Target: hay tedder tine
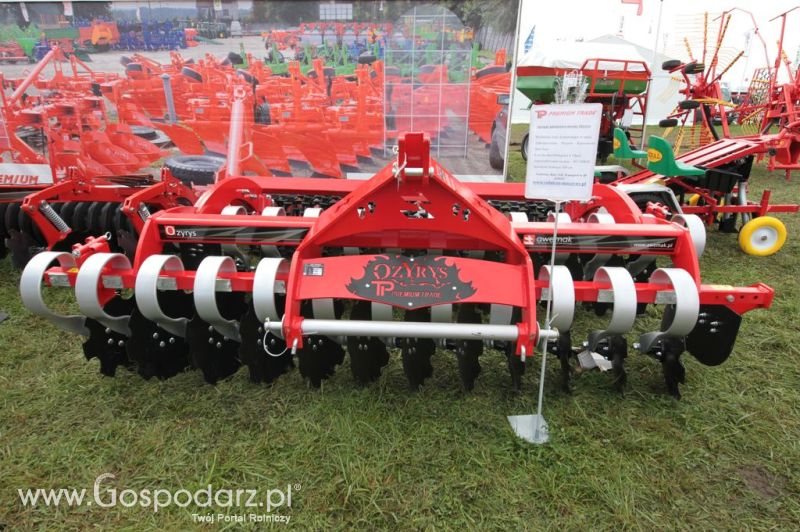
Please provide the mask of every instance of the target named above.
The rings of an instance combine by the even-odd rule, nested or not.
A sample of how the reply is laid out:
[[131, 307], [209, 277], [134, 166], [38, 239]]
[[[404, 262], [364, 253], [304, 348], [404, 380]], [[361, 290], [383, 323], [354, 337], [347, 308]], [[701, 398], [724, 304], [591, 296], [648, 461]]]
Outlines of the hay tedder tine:
[[[77, 266], [75, 258], [71, 253], [49, 251], [36, 254], [28, 263], [21, 274], [20, 283], [20, 294], [23, 304], [32, 312], [47, 319], [63, 330], [84, 336], [89, 336], [89, 331], [86, 327], [86, 317], [82, 315], [62, 315], [55, 312], [46, 305], [42, 296], [42, 283], [47, 275], [51, 284], [55, 284], [56, 279], [66, 278], [66, 272], [72, 270]], [[62, 271], [57, 273], [48, 270], [52, 264], [57, 261]]]

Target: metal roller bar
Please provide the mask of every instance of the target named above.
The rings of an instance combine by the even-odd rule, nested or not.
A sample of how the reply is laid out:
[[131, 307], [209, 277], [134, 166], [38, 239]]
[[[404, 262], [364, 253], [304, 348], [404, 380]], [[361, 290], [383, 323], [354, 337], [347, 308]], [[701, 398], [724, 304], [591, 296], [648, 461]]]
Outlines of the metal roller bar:
[[[301, 326], [303, 335], [344, 336], [360, 336], [439, 339], [445, 338], [463, 340], [492, 340], [515, 341], [518, 337], [518, 327], [514, 325], [473, 324], [379, 321], [368, 321], [358, 320], [354, 321], [336, 320], [304, 319]], [[279, 322], [268, 322], [267, 326], [270, 331], [277, 332], [281, 330], [283, 324]]]

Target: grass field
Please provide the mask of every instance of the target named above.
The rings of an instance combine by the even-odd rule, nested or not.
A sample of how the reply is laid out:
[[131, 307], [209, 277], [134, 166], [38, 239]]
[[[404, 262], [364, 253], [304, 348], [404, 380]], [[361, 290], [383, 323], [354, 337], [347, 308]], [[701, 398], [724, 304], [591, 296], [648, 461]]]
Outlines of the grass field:
[[[301, 529], [394, 529], [451, 528], [534, 529], [794, 529], [800, 521], [800, 334], [796, 320], [800, 314], [800, 223], [797, 216], [781, 216], [789, 230], [789, 241], [779, 254], [762, 259], [740, 253], [734, 235], [711, 232], [702, 268], [705, 283], [744, 285], [761, 281], [776, 288], [774, 307], [746, 315], [734, 354], [725, 365], [709, 369], [686, 354], [687, 379], [681, 402], [666, 396], [659, 364], [633, 353], [628, 360], [629, 385], [624, 398], [613, 391], [609, 374], [587, 373], [577, 376], [571, 396], [558, 391], [558, 365], [549, 360], [545, 412], [551, 428], [551, 443], [535, 447], [516, 440], [504, 416], [534, 412], [539, 358], [529, 365], [522, 395], [512, 394], [504, 358], [488, 350], [482, 358], [483, 372], [473, 393], [462, 393], [453, 355], [443, 352], [434, 357], [435, 375], [420, 392], [409, 392], [397, 352], [379, 381], [370, 387], [358, 387], [345, 364], [320, 392], [308, 388], [295, 370], [271, 388], [250, 384], [244, 370], [213, 388], [195, 371], [164, 381], [145, 381], [122, 368], [115, 379], [99, 376], [97, 361], [84, 361], [78, 338], [63, 333], [22, 309], [17, 293], [19, 273], [10, 268], [8, 258], [0, 263], [0, 309], [11, 315], [0, 328], [0, 529], [66, 529], [181, 530], [210, 528], [193, 520], [192, 513], [209, 513], [209, 509], [171, 506], [156, 512], [142, 507], [22, 507], [17, 488], [91, 488], [103, 472], [115, 475], [102, 489], [201, 489], [278, 488], [293, 485], [292, 507], [278, 510]], [[776, 202], [798, 201], [798, 184], [757, 169], [753, 178], [751, 197], [768, 185]], [[637, 325], [636, 334], [656, 325], [659, 317], [653, 309]], [[572, 337], [578, 342], [592, 324], [583, 316]], [[240, 514], [253, 512], [247, 508], [215, 508], [212, 512]], [[512, 153], [511, 171], [518, 175], [522, 166], [518, 153]]]

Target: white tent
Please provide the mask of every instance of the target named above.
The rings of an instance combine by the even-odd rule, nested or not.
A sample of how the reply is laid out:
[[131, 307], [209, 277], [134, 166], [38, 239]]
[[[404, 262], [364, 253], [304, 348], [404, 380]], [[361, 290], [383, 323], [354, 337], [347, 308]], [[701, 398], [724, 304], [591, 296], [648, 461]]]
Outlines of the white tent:
[[[586, 59], [595, 58], [643, 61], [650, 66], [653, 59], [652, 51], [614, 36], [603, 36], [591, 41], [581, 42], [555, 42], [543, 45], [536, 42], [533, 48], [518, 61], [518, 66], [534, 66], [568, 68], [580, 68]], [[650, 89], [648, 123], [656, 124], [673, 110], [681, 98], [677, 91], [681, 84], [669, 74], [661, 70], [661, 63], [669, 58], [660, 54], [657, 58]], [[519, 91], [515, 91], [512, 114], [512, 123], [529, 123], [528, 107], [531, 101]]]

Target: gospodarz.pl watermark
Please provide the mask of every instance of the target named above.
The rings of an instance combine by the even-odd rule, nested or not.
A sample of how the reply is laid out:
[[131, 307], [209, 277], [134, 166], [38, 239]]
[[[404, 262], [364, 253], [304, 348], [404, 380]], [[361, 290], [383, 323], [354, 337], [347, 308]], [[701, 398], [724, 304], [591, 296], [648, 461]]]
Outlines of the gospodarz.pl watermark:
[[103, 473], [96, 478], [91, 489], [81, 488], [33, 488], [17, 490], [20, 501], [24, 507], [35, 507], [39, 506], [54, 507], [62, 506], [73, 507], [93, 506], [105, 509], [116, 508], [142, 508], [156, 513], [172, 506], [193, 510], [192, 520], [197, 523], [289, 523], [292, 516], [282, 512], [291, 510], [293, 496], [302, 489], [300, 484], [287, 484], [285, 488], [274, 488], [263, 491], [253, 488], [216, 488], [210, 484], [197, 490], [180, 489], [174, 490], [162, 488], [118, 489], [110, 483], [117, 479], [112, 473]]

